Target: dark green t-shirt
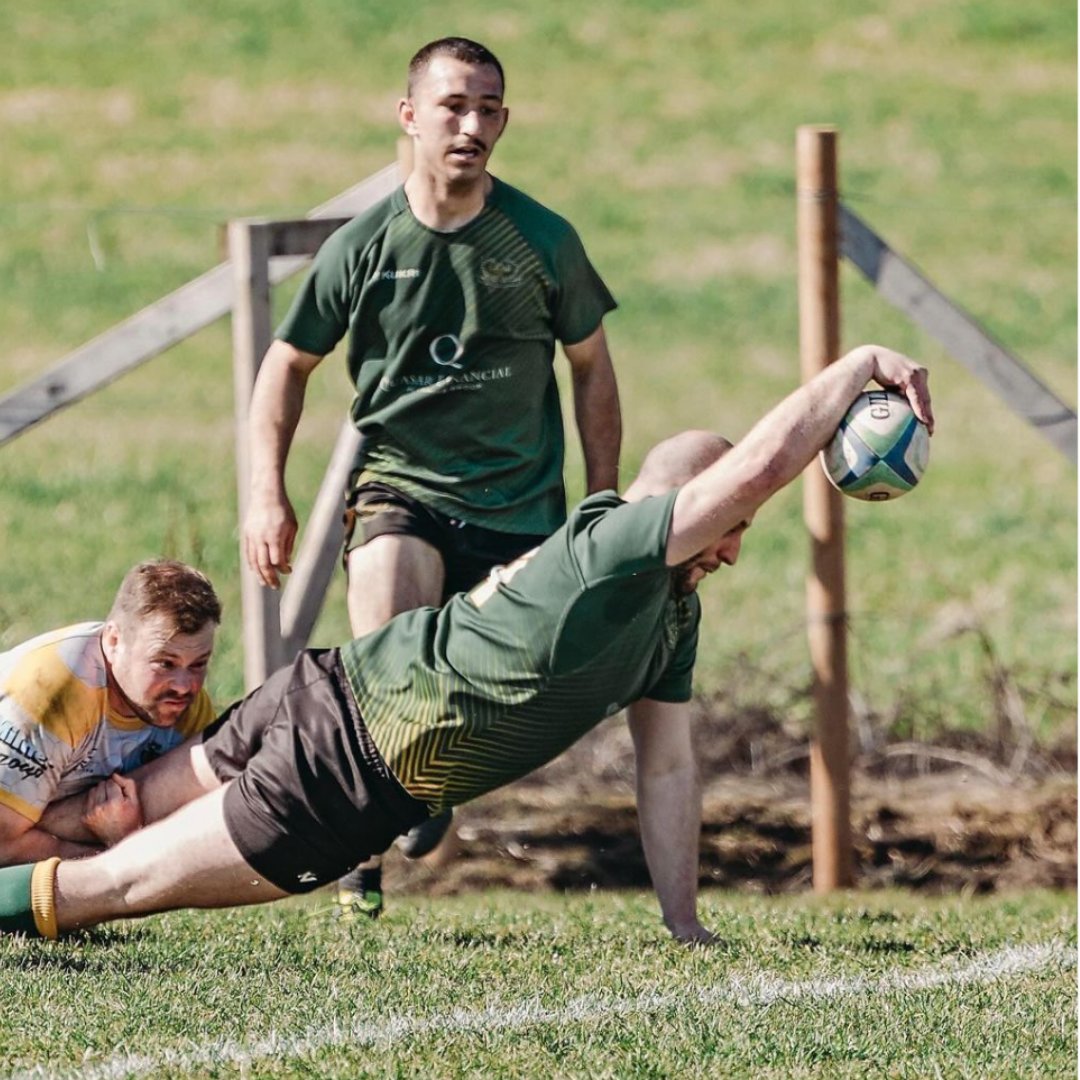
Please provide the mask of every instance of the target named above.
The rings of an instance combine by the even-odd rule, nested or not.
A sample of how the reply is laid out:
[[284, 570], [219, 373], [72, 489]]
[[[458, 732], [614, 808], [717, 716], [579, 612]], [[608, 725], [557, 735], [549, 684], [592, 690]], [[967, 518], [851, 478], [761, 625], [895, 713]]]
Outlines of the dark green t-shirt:
[[323, 245], [277, 336], [305, 352], [325, 356], [348, 333], [348, 370], [356, 388], [351, 415], [365, 439], [363, 467], [370, 478], [393, 484], [452, 517], [511, 533], [551, 533], [566, 517], [562, 479], [564, 436], [553, 363], [555, 340], [574, 345], [592, 334], [615, 303], [568, 222], [515, 189], [496, 180], [482, 212], [460, 230], [443, 234], [417, 221], [401, 189], [332, 235]]
[[641, 697], [676, 702], [689, 700], [701, 609], [696, 594], [675, 596], [665, 551], [675, 493], [628, 504], [609, 491], [587, 498], [542, 546], [468, 593], [456, 595], [443, 609], [422, 608], [396, 617], [388, 625], [341, 648], [342, 660], [366, 725], [385, 761], [406, 790], [435, 810], [464, 802], [510, 781], [552, 759], [601, 720]]

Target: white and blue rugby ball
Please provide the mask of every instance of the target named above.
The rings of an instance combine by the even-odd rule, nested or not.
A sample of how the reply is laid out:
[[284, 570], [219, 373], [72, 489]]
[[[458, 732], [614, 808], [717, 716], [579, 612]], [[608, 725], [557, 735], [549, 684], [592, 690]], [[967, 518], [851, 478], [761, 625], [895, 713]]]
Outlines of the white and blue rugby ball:
[[929, 459], [929, 438], [927, 429], [916, 417], [905, 397], [892, 390], [876, 389], [862, 392], [842, 420], [836, 433], [820, 455], [823, 468], [831, 483], [845, 495], [868, 501], [883, 501], [897, 498], [916, 486], [924, 474]]

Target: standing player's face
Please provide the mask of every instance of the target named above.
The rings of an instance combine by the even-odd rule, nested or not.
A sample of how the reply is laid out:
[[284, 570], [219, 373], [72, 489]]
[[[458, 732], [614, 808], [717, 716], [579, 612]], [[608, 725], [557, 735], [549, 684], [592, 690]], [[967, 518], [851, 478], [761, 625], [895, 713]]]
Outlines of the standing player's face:
[[507, 122], [508, 111], [502, 104], [502, 82], [496, 69], [486, 65], [475, 65], [446, 56], [435, 56], [413, 87], [411, 96], [400, 103], [399, 112], [404, 131], [415, 138], [416, 166], [444, 179], [452, 186], [469, 186], [482, 179], [491, 153]]
[[145, 722], [161, 727], [171, 727], [178, 723], [204, 684], [213, 647], [216, 625], [211, 621], [194, 634], [175, 634], [171, 620], [162, 615], [153, 615], [125, 628], [110, 620], [102, 633], [102, 646], [114, 680], [122, 695], [117, 704], [122, 713], [133, 713]]

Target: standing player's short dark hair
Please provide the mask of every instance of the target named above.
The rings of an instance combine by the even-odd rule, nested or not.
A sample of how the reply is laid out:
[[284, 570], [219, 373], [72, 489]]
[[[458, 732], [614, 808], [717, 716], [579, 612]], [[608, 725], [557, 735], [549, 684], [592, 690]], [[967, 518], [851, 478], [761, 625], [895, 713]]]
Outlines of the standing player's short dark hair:
[[221, 604], [208, 578], [199, 571], [183, 563], [170, 560], [153, 560], [139, 563], [125, 575], [113, 603], [108, 619], [122, 627], [130, 627], [133, 622], [155, 615], [162, 615], [170, 619], [177, 633], [188, 635], [200, 632], [210, 621], [217, 625], [221, 622]]
[[447, 56], [466, 63], [493, 67], [498, 74], [503, 92], [505, 94], [505, 75], [501, 64], [494, 54], [482, 44], [463, 37], [445, 37], [426, 44], [414, 55], [409, 64], [408, 73], [407, 95], [412, 96], [415, 85], [426, 71], [431, 61], [437, 56]]

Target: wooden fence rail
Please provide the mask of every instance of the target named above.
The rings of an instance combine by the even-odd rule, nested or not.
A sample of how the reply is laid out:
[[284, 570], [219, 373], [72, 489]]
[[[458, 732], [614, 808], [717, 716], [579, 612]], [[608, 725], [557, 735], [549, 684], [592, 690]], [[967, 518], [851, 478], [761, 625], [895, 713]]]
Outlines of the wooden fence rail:
[[1077, 415], [983, 328], [897, 253], [848, 207], [841, 205], [839, 219], [841, 253], [863, 273], [881, 296], [942, 345], [956, 359], [998, 395], [1005, 405], [1036, 428], [1073, 463], [1077, 463]]
[[[68, 354], [40, 376], [0, 398], [0, 446], [56, 412], [71, 405], [231, 312], [233, 305], [233, 270], [228, 262], [215, 267]], [[389, 193], [400, 182], [399, 165], [387, 167], [310, 212], [312, 218], [337, 218], [355, 216]], [[270, 269], [270, 283], [281, 282], [305, 267], [309, 259], [282, 250]]]

